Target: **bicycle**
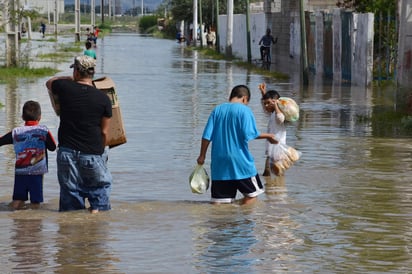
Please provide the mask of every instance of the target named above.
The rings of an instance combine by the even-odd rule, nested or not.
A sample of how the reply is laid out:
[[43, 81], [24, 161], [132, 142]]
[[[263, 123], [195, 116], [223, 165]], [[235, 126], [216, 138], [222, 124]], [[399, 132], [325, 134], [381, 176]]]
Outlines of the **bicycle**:
[[268, 47], [264, 47], [262, 51], [263, 55], [262, 54], [263, 58], [263, 62], [265, 62], [270, 64], [271, 62], [271, 57], [270, 48]]
[[254, 60], [255, 65], [257, 66], [261, 66], [263, 69], [270, 70], [270, 67], [272, 62], [270, 48], [262, 45], [260, 48], [261, 50], [261, 58], [255, 59]]
[[271, 56], [270, 47], [262, 46], [262, 67], [269, 70], [271, 65]]

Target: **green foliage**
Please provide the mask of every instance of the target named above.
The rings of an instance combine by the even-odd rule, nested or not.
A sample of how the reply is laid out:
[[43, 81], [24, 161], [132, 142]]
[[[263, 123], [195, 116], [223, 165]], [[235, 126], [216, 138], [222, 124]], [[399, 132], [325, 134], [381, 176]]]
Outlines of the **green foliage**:
[[[160, 5], [159, 9], [165, 10], [169, 10], [173, 19], [177, 22], [183, 20], [187, 22], [193, 21], [193, 0], [164, 0], [164, 2]], [[201, 0], [201, 6], [198, 6], [199, 11], [202, 10], [202, 22], [207, 26], [216, 26], [217, 19], [216, 18], [216, 0]], [[246, 1], [234, 1], [234, 14], [246, 14]], [[227, 0], [219, 0], [219, 14], [225, 14], [227, 11]]]
[[102, 31], [108, 30], [111, 31], [112, 29], [112, 27], [110, 23], [109, 25], [106, 21], [105, 23], [98, 25], [98, 28]]
[[390, 12], [391, 14], [395, 14], [396, 10], [396, 2], [398, 1], [390, 0], [338, 0], [336, 5], [339, 7], [356, 11], [362, 13], [371, 12], [376, 14], [382, 12], [387, 13], [385, 12]]
[[9, 68], [5, 67], [0, 67], [0, 81], [6, 81], [10, 79], [17, 78], [32, 78], [43, 77], [51, 75], [53, 75], [58, 72], [58, 70], [50, 68], [28, 68], [26, 67], [22, 68], [14, 67]]
[[18, 23], [22, 18], [28, 18], [35, 19], [39, 17], [39, 13], [35, 10], [34, 9], [30, 10], [18, 9], [20, 10], [10, 10], [10, 18], [14, 18], [14, 23]]
[[389, 11], [393, 14], [395, 14], [396, 10], [396, 1], [392, 0], [355, 0], [355, 5], [356, 11], [361, 12], [370, 12], [374, 13], [385, 12]]
[[139, 23], [139, 28], [142, 33], [146, 33], [150, 27], [157, 26], [157, 16], [153, 16], [151, 15], [149, 16], [144, 16], [140, 18]]
[[163, 35], [164, 38], [175, 39], [176, 35], [176, 21], [172, 20], [167, 23], [169, 24], [166, 24], [162, 31]]

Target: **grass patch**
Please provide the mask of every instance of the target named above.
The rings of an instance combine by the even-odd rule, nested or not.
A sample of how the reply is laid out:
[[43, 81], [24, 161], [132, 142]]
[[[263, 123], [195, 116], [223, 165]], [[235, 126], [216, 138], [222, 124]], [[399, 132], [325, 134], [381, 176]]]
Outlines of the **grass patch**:
[[84, 45], [79, 43], [81, 42], [77, 42], [72, 45], [59, 44], [57, 51], [66, 52], [71, 52], [69, 53], [77, 52], [75, 53], [82, 51], [82, 47], [80, 47]]
[[237, 58], [230, 58], [216, 51], [215, 49], [206, 47], [195, 47], [194, 49], [203, 55], [205, 55], [215, 60], [225, 60], [229, 61], [238, 60]]
[[282, 80], [286, 80], [290, 78], [288, 74], [285, 74], [280, 72], [267, 70], [268, 69], [261, 68], [253, 64], [246, 62], [237, 62], [236, 64], [241, 67], [243, 67], [253, 72], [266, 76], [271, 77]]
[[56, 74], [58, 70], [50, 68], [29, 68], [9, 67], [0, 67], [0, 81], [2, 82], [6, 82], [11, 79], [20, 78], [34, 78], [43, 77]]
[[48, 53], [44, 54], [41, 54], [37, 55], [38, 58], [43, 59], [52, 60], [61, 62], [65, 62], [66, 61], [68, 57], [73, 57], [73, 53], [74, 53], [78, 54], [82, 52], [82, 47], [80, 46], [80, 42], [77, 42], [72, 45], [59, 44], [55, 52]]
[[282, 73], [274, 71], [272, 71], [262, 68], [260, 68], [253, 64], [246, 62], [242, 61], [238, 58], [234, 57], [235, 58], [230, 58], [216, 51], [215, 49], [206, 47], [188, 47], [188, 49], [195, 50], [199, 52], [201, 54], [209, 57], [215, 60], [219, 60], [234, 61], [234, 62], [237, 66], [241, 67], [258, 74], [279, 79], [286, 80], [290, 78], [289, 75]]

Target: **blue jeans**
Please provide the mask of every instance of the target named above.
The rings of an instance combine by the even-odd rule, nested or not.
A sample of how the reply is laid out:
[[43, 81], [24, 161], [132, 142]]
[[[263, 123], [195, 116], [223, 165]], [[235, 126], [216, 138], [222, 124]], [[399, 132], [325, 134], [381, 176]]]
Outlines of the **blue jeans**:
[[59, 211], [64, 211], [85, 209], [85, 199], [88, 199], [91, 209], [104, 210], [111, 210], [109, 198], [111, 190], [112, 180], [111, 174], [107, 167], [108, 149], [101, 155], [87, 154], [64, 147], [59, 147], [57, 154], [57, 167], [58, 179], [60, 186], [60, 194]]

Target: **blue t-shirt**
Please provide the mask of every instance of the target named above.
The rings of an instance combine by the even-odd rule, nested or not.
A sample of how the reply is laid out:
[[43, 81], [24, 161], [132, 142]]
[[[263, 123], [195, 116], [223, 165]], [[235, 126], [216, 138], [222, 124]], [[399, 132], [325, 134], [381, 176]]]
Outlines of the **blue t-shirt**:
[[254, 160], [248, 148], [248, 141], [257, 138], [260, 134], [256, 126], [255, 118], [250, 108], [243, 104], [239, 103], [225, 103], [216, 107], [210, 115], [204, 130], [202, 138], [210, 141], [212, 146], [211, 155], [211, 174], [212, 180], [238, 180], [252, 177], [257, 174], [257, 170], [255, 166]]

